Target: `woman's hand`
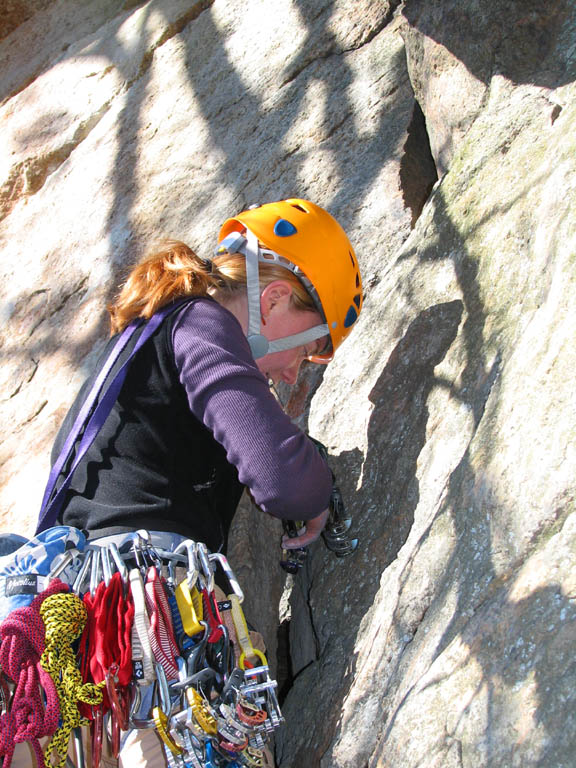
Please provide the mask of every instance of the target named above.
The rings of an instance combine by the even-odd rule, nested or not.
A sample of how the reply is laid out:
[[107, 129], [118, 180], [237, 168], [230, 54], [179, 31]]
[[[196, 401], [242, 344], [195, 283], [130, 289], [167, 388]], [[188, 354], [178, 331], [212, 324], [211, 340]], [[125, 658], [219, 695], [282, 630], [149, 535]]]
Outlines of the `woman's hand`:
[[304, 522], [305, 526], [299, 532], [297, 537], [291, 538], [285, 534], [282, 539], [282, 547], [285, 549], [295, 549], [307, 546], [318, 538], [324, 528], [328, 518], [329, 510], [327, 509], [317, 516]]

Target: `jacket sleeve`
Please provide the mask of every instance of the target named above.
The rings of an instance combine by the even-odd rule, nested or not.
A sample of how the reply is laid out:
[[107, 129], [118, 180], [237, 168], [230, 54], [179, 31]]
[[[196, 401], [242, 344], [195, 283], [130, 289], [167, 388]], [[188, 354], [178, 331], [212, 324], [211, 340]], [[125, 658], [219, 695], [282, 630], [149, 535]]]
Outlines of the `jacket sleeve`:
[[280, 518], [306, 520], [318, 515], [328, 506], [332, 485], [332, 475], [330, 469], [310, 439], [292, 423], [269, 390], [268, 383], [258, 369], [240, 325], [232, 314], [212, 300], [202, 299], [186, 305], [176, 318], [172, 330], [172, 341], [176, 366], [192, 412], [225, 448], [228, 461], [237, 468], [240, 481], [249, 489], [255, 502], [262, 510]]

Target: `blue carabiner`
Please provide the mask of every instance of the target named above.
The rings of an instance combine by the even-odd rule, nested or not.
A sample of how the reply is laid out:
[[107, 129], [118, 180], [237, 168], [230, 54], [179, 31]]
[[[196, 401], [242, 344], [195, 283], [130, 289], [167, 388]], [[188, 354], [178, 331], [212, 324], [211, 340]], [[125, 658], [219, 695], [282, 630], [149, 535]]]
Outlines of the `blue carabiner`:
[[205, 745], [205, 753], [206, 759], [205, 763], [204, 768], [219, 768], [213, 761], [214, 754], [214, 750], [212, 745], [210, 741], [207, 741]]

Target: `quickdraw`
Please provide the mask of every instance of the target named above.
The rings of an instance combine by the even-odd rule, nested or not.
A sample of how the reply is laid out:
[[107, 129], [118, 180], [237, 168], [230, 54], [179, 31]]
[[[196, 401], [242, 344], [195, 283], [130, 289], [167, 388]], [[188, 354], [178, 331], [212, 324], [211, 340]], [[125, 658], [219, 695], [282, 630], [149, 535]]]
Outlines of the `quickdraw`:
[[103, 747], [106, 720], [109, 720], [110, 750], [112, 757], [117, 757], [120, 751], [121, 731], [127, 730], [130, 699], [129, 689], [132, 679], [132, 660], [131, 637], [134, 615], [134, 602], [127, 584], [127, 569], [122, 561], [116, 548], [111, 546], [93, 551], [91, 557], [90, 588], [83, 597], [88, 617], [86, 628], [80, 643], [79, 655], [84, 678], [103, 688], [100, 702], [92, 702], [92, 706], [82, 710], [90, 723], [92, 768], [99, 768]]
[[138, 568], [132, 568], [129, 573], [129, 580], [134, 606], [134, 619], [131, 636], [133, 672], [134, 678], [138, 684], [148, 685], [154, 681], [155, 676], [153, 663], [154, 659], [150, 639], [150, 621], [147, 611], [143, 577]]
[[146, 604], [150, 621], [149, 635], [151, 648], [156, 662], [162, 665], [168, 679], [178, 679], [178, 665], [176, 660], [179, 655], [179, 649], [174, 636], [171, 614], [165, 587], [161, 575], [156, 567], [152, 566], [148, 569], [145, 588]]

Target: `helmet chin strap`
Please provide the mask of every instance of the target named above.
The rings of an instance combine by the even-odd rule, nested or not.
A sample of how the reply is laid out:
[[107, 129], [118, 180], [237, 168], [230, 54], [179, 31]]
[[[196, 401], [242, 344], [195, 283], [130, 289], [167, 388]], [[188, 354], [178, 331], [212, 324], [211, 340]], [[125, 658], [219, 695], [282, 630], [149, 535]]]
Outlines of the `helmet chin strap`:
[[265, 356], [269, 350], [269, 342], [261, 333], [261, 317], [259, 271], [259, 247], [258, 240], [252, 232], [246, 230], [245, 244], [238, 250], [245, 255], [247, 286], [248, 320], [247, 338], [250, 348], [255, 359]]
[[250, 230], [246, 230], [244, 243], [238, 247], [238, 241], [235, 242], [237, 252], [244, 253], [246, 264], [248, 312], [248, 327], [246, 335], [252, 353], [255, 359], [261, 358], [268, 354], [286, 350], [305, 345], [329, 334], [328, 324], [320, 324], [302, 332], [270, 341], [261, 333], [261, 316], [259, 272], [260, 250], [257, 237]]

